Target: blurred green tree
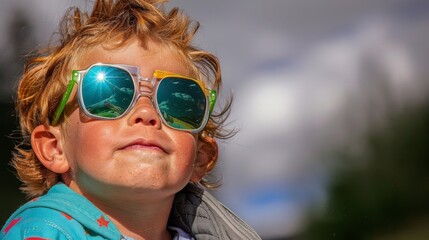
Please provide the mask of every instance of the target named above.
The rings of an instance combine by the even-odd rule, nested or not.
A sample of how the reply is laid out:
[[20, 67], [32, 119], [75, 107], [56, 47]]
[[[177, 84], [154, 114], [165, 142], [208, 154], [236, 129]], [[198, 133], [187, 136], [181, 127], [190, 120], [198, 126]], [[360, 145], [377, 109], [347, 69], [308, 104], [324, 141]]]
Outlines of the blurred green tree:
[[0, 165], [0, 180], [3, 198], [0, 198], [0, 226], [2, 226], [13, 211], [18, 207], [25, 202], [25, 196], [19, 190], [20, 183], [16, 177], [13, 169], [9, 164], [12, 156], [12, 152], [14, 145], [18, 140], [16, 132], [18, 128], [13, 99], [18, 77], [21, 75], [23, 68], [26, 54], [36, 46], [37, 42], [34, 33], [33, 27], [25, 12], [18, 9], [10, 16], [13, 16], [8, 23], [8, 44], [6, 49], [1, 49], [2, 53], [0, 56], [0, 79], [2, 80], [0, 100], [0, 108], [3, 112], [3, 116], [0, 120], [0, 153], [2, 157]]
[[389, 239], [402, 240], [412, 240], [429, 239], [429, 102], [425, 101], [412, 107], [397, 109], [391, 112], [382, 127], [373, 127], [365, 136], [363, 142], [364, 152], [358, 155], [352, 154], [351, 151], [341, 150], [334, 157], [341, 163], [332, 176], [332, 181], [328, 191], [328, 201], [322, 213], [313, 219], [300, 239], [360, 239], [385, 240]]

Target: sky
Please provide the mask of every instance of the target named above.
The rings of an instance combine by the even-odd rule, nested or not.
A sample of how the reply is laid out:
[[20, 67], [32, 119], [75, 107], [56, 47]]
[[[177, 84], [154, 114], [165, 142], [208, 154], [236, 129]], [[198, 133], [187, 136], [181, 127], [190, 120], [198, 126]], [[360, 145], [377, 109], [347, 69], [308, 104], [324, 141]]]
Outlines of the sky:
[[[348, 144], [358, 147], [355, 140], [367, 128], [365, 118], [369, 114], [378, 121], [382, 121], [385, 108], [384, 102], [386, 93], [398, 105], [412, 104], [421, 100], [427, 93], [429, 83], [423, 76], [428, 76], [429, 36], [429, 3], [423, 0], [272, 0], [265, 1], [247, 0], [173, 0], [167, 6], [178, 6], [193, 19], [201, 22], [201, 28], [196, 41], [197, 45], [212, 52], [219, 57], [223, 73], [224, 85], [224, 97], [233, 94], [234, 102], [229, 126], [240, 131], [233, 139], [221, 141], [221, 156], [218, 169], [223, 185], [214, 192], [223, 202], [251, 225], [265, 238], [281, 237], [294, 234], [305, 228], [305, 217], [308, 210], [315, 206], [322, 206], [327, 197], [325, 192], [332, 160], [322, 156], [323, 151]], [[67, 8], [72, 5], [91, 6], [89, 1], [55, 0], [1, 0], [0, 15], [5, 20], [0, 22], [0, 49], [7, 50], [7, 21], [17, 8], [22, 8], [21, 14], [26, 14], [36, 29], [37, 45], [44, 45], [58, 25], [58, 21]], [[379, 85], [388, 85], [388, 92], [379, 93]], [[377, 82], [376, 77], [382, 75], [386, 82]]]

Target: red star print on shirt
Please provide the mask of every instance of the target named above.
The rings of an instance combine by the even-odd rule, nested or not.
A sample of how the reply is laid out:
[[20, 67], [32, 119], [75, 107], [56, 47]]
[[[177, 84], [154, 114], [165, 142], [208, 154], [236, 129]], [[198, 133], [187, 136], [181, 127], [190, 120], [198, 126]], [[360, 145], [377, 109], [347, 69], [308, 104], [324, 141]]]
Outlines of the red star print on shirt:
[[63, 212], [61, 214], [69, 220], [73, 219], [72, 218], [71, 216]]
[[38, 237], [28, 237], [30, 238], [25, 238], [25, 240], [50, 240], [50, 239]]
[[10, 222], [8, 226], [5, 228], [4, 233], [6, 233], [21, 220], [21, 216], [20, 218], [14, 219]]
[[107, 228], [109, 223], [110, 222], [106, 220], [103, 215], [98, 219], [97, 218], [97, 223], [98, 223], [100, 227], [105, 227]]

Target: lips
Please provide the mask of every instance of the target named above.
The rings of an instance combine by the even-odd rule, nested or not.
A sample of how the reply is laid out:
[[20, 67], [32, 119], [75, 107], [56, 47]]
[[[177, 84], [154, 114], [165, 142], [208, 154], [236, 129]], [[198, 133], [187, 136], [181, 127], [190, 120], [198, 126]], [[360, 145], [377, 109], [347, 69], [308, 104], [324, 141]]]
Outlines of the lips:
[[120, 150], [140, 150], [138, 149], [154, 150], [161, 151], [166, 153], [167, 152], [162, 145], [154, 141], [144, 140], [146, 139], [137, 139], [133, 141], [129, 143], [128, 143], [120, 148]]

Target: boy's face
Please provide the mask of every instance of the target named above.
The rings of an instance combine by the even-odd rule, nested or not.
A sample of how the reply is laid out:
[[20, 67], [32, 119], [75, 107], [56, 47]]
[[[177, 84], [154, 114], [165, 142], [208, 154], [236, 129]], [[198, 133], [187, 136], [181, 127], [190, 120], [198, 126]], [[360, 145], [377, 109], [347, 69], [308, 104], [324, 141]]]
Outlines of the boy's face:
[[[124, 117], [114, 120], [97, 120], [86, 117], [78, 107], [68, 117], [62, 129], [61, 146], [70, 169], [63, 177], [74, 190], [90, 197], [103, 198], [109, 199], [113, 197], [130, 197], [140, 193], [144, 196], [159, 197], [172, 196], [186, 185], [191, 180], [200, 181], [194, 170], [197, 159], [199, 145], [196, 135], [187, 132], [175, 130], [163, 125], [161, 120], [148, 97], [141, 97], [131, 111]], [[134, 41], [124, 47], [113, 50], [107, 50], [100, 47], [90, 50], [79, 62], [75, 69], [84, 69], [97, 62], [140, 66], [142, 77], [151, 77], [155, 69], [165, 70], [183, 75], [189, 75], [182, 61], [166, 47], [149, 42], [146, 49], [141, 47], [138, 42]]]

